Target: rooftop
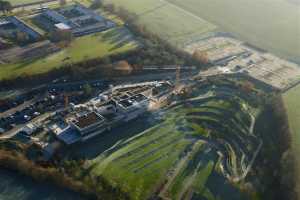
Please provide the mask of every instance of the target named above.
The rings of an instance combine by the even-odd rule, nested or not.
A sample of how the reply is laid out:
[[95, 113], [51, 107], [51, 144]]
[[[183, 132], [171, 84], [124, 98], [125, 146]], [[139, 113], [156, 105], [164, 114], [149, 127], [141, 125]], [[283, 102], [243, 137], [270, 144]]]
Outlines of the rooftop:
[[79, 141], [81, 139], [81, 135], [74, 129], [73, 129], [70, 127], [69, 127], [66, 129], [57, 136], [58, 138], [59, 139], [65, 143], [69, 145]]
[[94, 112], [89, 112], [91, 113], [88, 113], [78, 117], [73, 123], [77, 126], [82, 129], [97, 123], [105, 121], [104, 120], [104, 118], [102, 116], [98, 115]]
[[127, 100], [123, 100], [119, 101], [119, 104], [126, 108], [132, 106], [133, 104], [134, 103], [130, 100], [126, 99]]
[[68, 25], [63, 23], [57, 23], [59, 24], [55, 24], [55, 27], [61, 30], [69, 30], [72, 28]]
[[147, 99], [147, 97], [141, 94], [137, 94], [137, 95], [130, 97], [130, 100], [138, 102], [140, 102]]

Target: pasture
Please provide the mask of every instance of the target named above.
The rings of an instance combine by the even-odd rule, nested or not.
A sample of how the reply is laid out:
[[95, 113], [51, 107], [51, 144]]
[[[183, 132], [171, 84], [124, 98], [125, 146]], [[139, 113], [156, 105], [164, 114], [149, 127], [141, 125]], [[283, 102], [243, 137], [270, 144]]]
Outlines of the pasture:
[[74, 39], [67, 48], [65, 48], [58, 52], [49, 55], [45, 57], [32, 60], [24, 60], [26, 61], [10, 64], [4, 64], [0, 65], [0, 80], [14, 78], [19, 76], [28, 75], [33, 75], [47, 72], [55, 68], [59, 68], [66, 64], [71, 63], [75, 63], [90, 59], [104, 57], [109, 55], [121, 53], [136, 48], [138, 45], [132, 37], [128, 30], [124, 28], [115, 28], [101, 33], [97, 33], [77, 38]]

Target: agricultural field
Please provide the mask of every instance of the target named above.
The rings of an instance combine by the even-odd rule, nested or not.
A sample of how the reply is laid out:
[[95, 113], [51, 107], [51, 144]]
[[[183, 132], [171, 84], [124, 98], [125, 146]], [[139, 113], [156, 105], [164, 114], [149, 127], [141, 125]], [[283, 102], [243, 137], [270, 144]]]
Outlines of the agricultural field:
[[256, 0], [252, 1], [242, 0], [231, 0], [227, 1], [211, 0], [145, 0], [141, 1], [137, 0], [106, 0], [106, 2], [115, 4], [139, 15], [138, 21], [142, 24], [146, 25], [149, 29], [167, 39], [177, 45], [183, 45], [187, 42], [190, 42], [206, 35], [211, 31], [223, 31], [231, 33], [241, 40], [271, 52], [281, 57], [300, 63], [300, 37], [299, 33], [300, 21], [300, 4], [292, 3], [298, 1], [278, 0], [271, 1], [269, 0]]
[[[237, 88], [227, 81], [213, 86], [209, 84], [195, 84], [188, 100], [173, 105], [152, 115], [160, 118], [158, 123], [142, 132], [119, 142], [95, 157], [90, 157], [85, 166], [93, 176], [102, 175], [114, 185], [118, 185], [134, 199], [144, 199], [154, 194], [159, 196], [175, 199], [184, 199], [190, 197], [211, 200], [222, 199], [231, 200], [248, 199], [232, 185], [228, 181], [239, 181], [245, 178], [261, 146], [261, 142], [258, 136], [253, 131], [254, 122], [259, 110], [253, 103], [250, 93], [237, 93]], [[227, 185], [218, 190], [215, 186], [221, 183]]]
[[142, 0], [144, 1], [136, 0], [105, 0], [104, 3], [112, 3], [118, 7], [122, 7], [138, 15], [137, 22], [147, 27], [147, 29], [157, 34], [163, 38], [171, 42], [176, 45], [180, 46], [189, 41], [200, 38], [207, 34], [210, 34], [210, 32], [216, 30], [216, 26], [206, 21], [195, 15], [185, 11], [164, 1], [158, 0]]
[[34, 59], [12, 64], [4, 64], [0, 65], [0, 80], [4, 79], [8, 79], [19, 76], [25, 75], [32, 75], [47, 72], [55, 68], [57, 68], [68, 63], [74, 63], [94, 58], [103, 57], [114, 54], [125, 52], [133, 49], [137, 47], [138, 45], [128, 30], [124, 28], [115, 28], [101, 33], [97, 33], [77, 38], [66, 48], [60, 51], [42, 58]]
[[281, 57], [300, 63], [300, 37], [299, 33], [300, 21], [300, 4], [297, 4], [297, 1], [281, 0], [256, 0], [252, 1], [244, 0], [231, 0], [227, 1], [211, 0], [165, 0], [188, 11], [218, 26], [223, 31], [230, 32], [242, 40], [261, 48], [276, 54]]

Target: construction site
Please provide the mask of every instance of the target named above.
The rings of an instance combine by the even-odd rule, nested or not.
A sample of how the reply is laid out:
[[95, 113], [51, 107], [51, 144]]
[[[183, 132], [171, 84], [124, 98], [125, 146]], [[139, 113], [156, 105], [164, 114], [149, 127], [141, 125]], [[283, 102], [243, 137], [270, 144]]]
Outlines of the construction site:
[[263, 51], [260, 51], [247, 45], [240, 41], [229, 37], [214, 36], [199, 41], [186, 46], [185, 49], [188, 53], [192, 54], [195, 52], [200, 52], [213, 66], [210, 70], [200, 72], [199, 76], [210, 76], [224, 74], [235, 74], [242, 73], [250, 76], [278, 90], [284, 91], [296, 85], [300, 82], [300, 67], [296, 64], [285, 60]]

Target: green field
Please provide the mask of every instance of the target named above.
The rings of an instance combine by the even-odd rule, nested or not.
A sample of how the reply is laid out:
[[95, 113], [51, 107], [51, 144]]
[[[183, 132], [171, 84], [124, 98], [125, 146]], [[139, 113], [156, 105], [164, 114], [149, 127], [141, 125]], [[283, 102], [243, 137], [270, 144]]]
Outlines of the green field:
[[234, 34], [243, 40], [259, 47], [270, 51], [287, 58], [298, 61], [300, 64], [300, 33], [300, 5], [287, 0], [255, 0], [251, 1], [245, 0], [229, 0], [225, 1], [215, 0], [167, 0], [173, 3], [219, 26], [223, 30]]
[[[290, 130], [292, 134], [292, 142], [293, 150], [295, 151], [295, 155], [299, 155], [300, 153], [300, 103], [299, 98], [300, 100], [300, 85], [298, 85], [298, 86], [290, 90], [283, 95], [284, 102], [288, 117]], [[299, 156], [294, 156], [297, 160], [298, 166], [298, 170], [300, 173], [300, 160]], [[300, 184], [298, 187], [298, 191], [300, 191]], [[298, 180], [300, 180], [300, 177], [298, 177]]]
[[[296, 61], [300, 64], [300, 19], [300, 4], [295, 4], [288, 0], [256, 0], [252, 1], [244, 0], [228, 0], [226, 1], [214, 0], [145, 0], [141, 1], [137, 0], [107, 0], [107, 2], [112, 2], [117, 5], [125, 8], [132, 12], [140, 14], [139, 21], [149, 27], [149, 29], [174, 41], [190, 41], [192, 38], [197, 37], [203, 32], [215, 29], [213, 24], [217, 25], [219, 30], [232, 33], [242, 40], [286, 58]], [[210, 24], [203, 20], [207, 20]]]
[[137, 19], [140, 24], [146, 25], [149, 30], [174, 43], [174, 44], [181, 45], [186, 42], [194, 38], [198, 38], [203, 36], [203, 34], [207, 33], [216, 29], [216, 27], [202, 19], [187, 12], [184, 12], [180, 9], [166, 2], [158, 0], [125, 0], [105, 0], [105, 2], [114, 4], [117, 6], [123, 7], [133, 13], [137, 13], [138, 17]]
[[0, 80], [4, 79], [8, 79], [19, 76], [25, 75], [30, 75], [48, 72], [52, 69], [60, 67], [65, 64], [70, 63], [74, 63], [94, 58], [103, 57], [109, 55], [120, 53], [133, 49], [137, 47], [137, 43], [133, 40], [128, 38], [128, 34], [130, 34], [126, 29], [122, 28], [115, 28], [105, 32], [93, 34], [77, 38], [70, 44], [70, 46], [58, 52], [45, 57], [35, 60], [25, 61], [20, 63], [14, 64], [4, 64], [0, 65]]

